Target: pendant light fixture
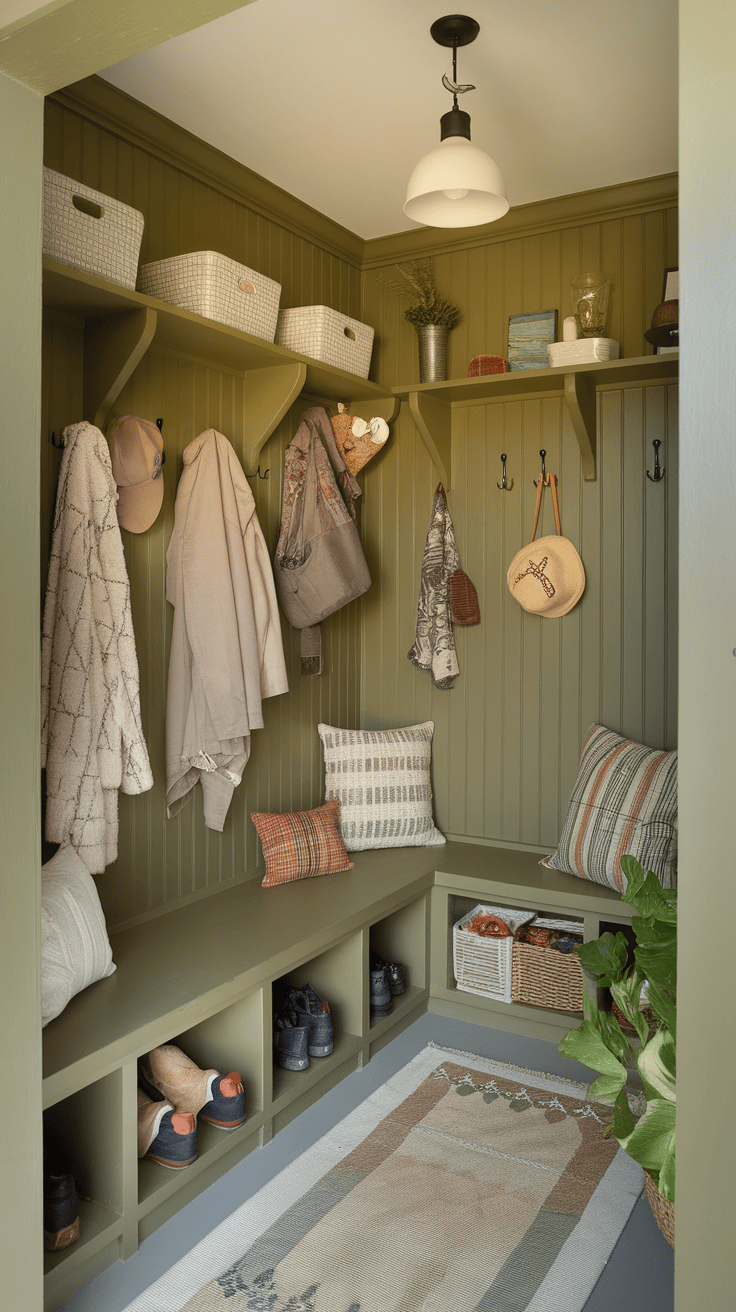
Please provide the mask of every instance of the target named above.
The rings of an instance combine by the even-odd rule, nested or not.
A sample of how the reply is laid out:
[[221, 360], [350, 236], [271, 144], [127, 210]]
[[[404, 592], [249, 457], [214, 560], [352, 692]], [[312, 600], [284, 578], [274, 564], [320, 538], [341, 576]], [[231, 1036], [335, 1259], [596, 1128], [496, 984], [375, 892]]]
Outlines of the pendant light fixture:
[[453, 69], [452, 82], [445, 74], [441, 82], [453, 96], [453, 108], [441, 117], [441, 144], [426, 154], [415, 167], [409, 180], [404, 212], [410, 218], [425, 225], [444, 228], [477, 226], [499, 219], [509, 210], [504, 181], [496, 162], [470, 142], [470, 115], [458, 107], [458, 95], [476, 89], [471, 84], [459, 85], [457, 81], [457, 48], [471, 43], [478, 35], [480, 27], [474, 19], [461, 15], [452, 15], [437, 20], [429, 30], [436, 43], [453, 49]]

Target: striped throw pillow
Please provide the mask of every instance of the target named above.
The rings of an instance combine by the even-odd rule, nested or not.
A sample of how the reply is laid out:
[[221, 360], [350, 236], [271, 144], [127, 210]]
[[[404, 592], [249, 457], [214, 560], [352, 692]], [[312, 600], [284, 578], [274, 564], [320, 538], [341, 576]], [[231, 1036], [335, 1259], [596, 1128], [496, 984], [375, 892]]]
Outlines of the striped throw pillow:
[[561, 870], [624, 892], [626, 882], [621, 867], [621, 856], [628, 854], [635, 856], [646, 872], [651, 870], [665, 889], [676, 887], [677, 827], [677, 751], [659, 751], [625, 738], [596, 723], [590, 728], [583, 745], [579, 770], [557, 851], [542, 863], [549, 868]]
[[263, 888], [304, 878], [353, 869], [354, 865], [349, 859], [339, 831], [339, 801], [333, 800], [315, 809], [296, 813], [250, 813], [260, 839], [267, 873], [262, 881]]
[[340, 828], [347, 851], [397, 847], [442, 845], [446, 840], [434, 825], [430, 771], [433, 721], [391, 730], [350, 730], [319, 724], [318, 729], [323, 745], [325, 764], [325, 796], [340, 801]]

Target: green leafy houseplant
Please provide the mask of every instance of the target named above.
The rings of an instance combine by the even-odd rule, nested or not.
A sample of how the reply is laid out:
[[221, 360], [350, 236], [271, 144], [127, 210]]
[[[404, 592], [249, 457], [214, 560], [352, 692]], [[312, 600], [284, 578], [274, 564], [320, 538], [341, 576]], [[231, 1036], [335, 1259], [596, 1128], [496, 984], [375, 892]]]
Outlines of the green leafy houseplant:
[[387, 276], [380, 278], [384, 285], [402, 296], [409, 297], [410, 303], [404, 312], [406, 319], [417, 328], [430, 325], [451, 329], [456, 326], [461, 316], [460, 310], [438, 293], [433, 260], [429, 257], [395, 265], [401, 281]]
[[[608, 987], [620, 1011], [636, 1031], [641, 1045], [636, 1051], [614, 1014], [603, 1011], [586, 995], [583, 1022], [565, 1036], [558, 1048], [561, 1053], [602, 1073], [589, 1090], [593, 1096], [615, 1099], [612, 1123], [608, 1130], [627, 1153], [647, 1171], [662, 1196], [675, 1202], [676, 953], [677, 893], [663, 889], [652, 872], [646, 874], [634, 856], [623, 856], [620, 862], [628, 884], [622, 898], [638, 912], [631, 921], [636, 941], [632, 960], [625, 935], [608, 933], [577, 948], [584, 970], [601, 987]], [[627, 1066], [634, 1060], [646, 1095], [646, 1110], [638, 1120], [631, 1113], [626, 1092]], [[648, 980], [648, 1001], [658, 1025], [652, 1036], [639, 1007], [644, 980]]]

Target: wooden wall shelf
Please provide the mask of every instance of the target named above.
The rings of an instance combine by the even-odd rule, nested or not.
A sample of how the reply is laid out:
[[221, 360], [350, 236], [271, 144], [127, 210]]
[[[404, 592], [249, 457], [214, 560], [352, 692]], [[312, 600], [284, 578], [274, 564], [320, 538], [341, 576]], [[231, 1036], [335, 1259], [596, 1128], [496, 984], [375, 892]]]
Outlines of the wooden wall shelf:
[[260, 451], [294, 400], [302, 394], [306, 400], [346, 403], [352, 414], [368, 420], [378, 415], [390, 423], [398, 411], [401, 400], [377, 384], [204, 317], [56, 262], [43, 260], [43, 295], [45, 308], [78, 320], [85, 333], [84, 416], [102, 429], [118, 396], [150, 344], [184, 358], [204, 362], [247, 377], [249, 386], [248, 428], [244, 436], [244, 460], [247, 474], [256, 472]]
[[563, 396], [580, 446], [584, 477], [587, 481], [596, 479], [596, 392], [603, 388], [615, 389], [623, 386], [661, 384], [678, 376], [680, 352], [659, 356], [648, 356], [549, 369], [529, 370], [433, 383], [400, 385], [392, 389], [395, 397], [409, 402], [409, 407], [442, 481], [447, 489], [452, 486], [452, 411], [458, 407], [542, 396]]

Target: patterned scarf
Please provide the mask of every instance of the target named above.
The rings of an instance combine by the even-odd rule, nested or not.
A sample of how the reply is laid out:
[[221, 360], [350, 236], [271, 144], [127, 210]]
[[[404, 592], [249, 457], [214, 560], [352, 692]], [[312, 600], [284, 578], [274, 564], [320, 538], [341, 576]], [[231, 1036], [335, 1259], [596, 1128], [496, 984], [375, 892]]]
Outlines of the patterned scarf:
[[436, 491], [421, 569], [415, 642], [408, 654], [408, 659], [419, 668], [431, 671], [434, 684], [439, 689], [450, 690], [459, 672], [450, 608], [449, 577], [460, 567], [454, 529], [447, 504], [444, 487], [440, 482]]

